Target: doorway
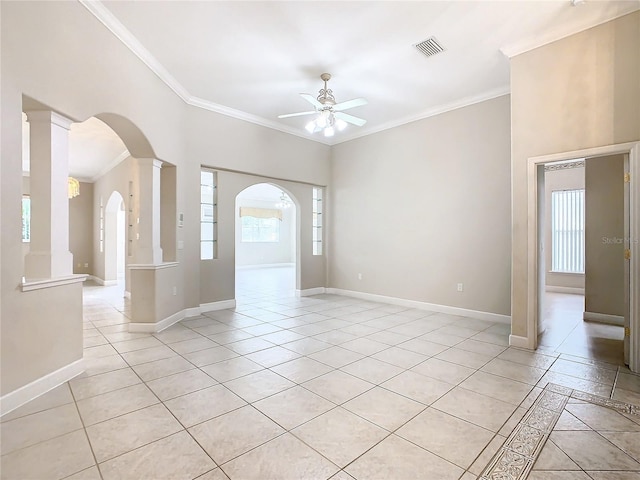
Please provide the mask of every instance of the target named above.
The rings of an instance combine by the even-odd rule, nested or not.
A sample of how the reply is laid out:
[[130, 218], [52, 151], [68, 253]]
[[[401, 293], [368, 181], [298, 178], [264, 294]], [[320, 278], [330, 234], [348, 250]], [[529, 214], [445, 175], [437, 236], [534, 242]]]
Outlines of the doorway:
[[126, 255], [125, 251], [126, 241], [125, 233], [126, 229], [126, 222], [124, 202], [122, 195], [118, 191], [114, 191], [110, 196], [105, 208], [104, 219], [104, 259], [105, 285], [118, 285], [124, 293], [126, 287], [125, 268], [125, 263]]
[[[640, 333], [636, 327], [638, 308], [638, 261], [629, 257], [633, 249], [637, 252], [638, 221], [637, 217], [638, 201], [637, 185], [623, 183], [630, 178], [624, 174], [638, 168], [638, 144], [626, 144], [528, 159], [529, 197], [529, 295], [528, 338], [530, 348], [538, 348], [616, 363], [628, 363], [635, 372], [640, 365], [638, 348]], [[580, 157], [585, 159], [585, 216], [584, 287], [578, 284], [552, 285], [552, 291], [548, 292], [548, 278], [557, 268], [556, 260], [549, 262], [548, 239], [550, 232], [545, 228], [552, 205], [548, 205], [545, 184], [545, 169], [552, 165], [579, 161]], [[575, 230], [564, 217], [564, 247], [567, 243], [567, 230]], [[564, 322], [563, 326], [553, 328], [554, 320]], [[618, 192], [614, 195], [608, 189], [613, 183]], [[627, 346], [627, 359], [623, 354], [623, 341]], [[609, 187], [603, 185], [608, 176]], [[598, 322], [589, 324], [582, 319]], [[570, 203], [576, 205], [575, 196]], [[578, 190], [568, 188], [560, 191]]]
[[235, 217], [235, 241], [236, 299], [239, 304], [267, 298], [295, 296], [296, 282], [297, 231], [297, 208], [294, 199], [281, 187], [268, 183], [259, 183], [246, 188], [236, 196]]

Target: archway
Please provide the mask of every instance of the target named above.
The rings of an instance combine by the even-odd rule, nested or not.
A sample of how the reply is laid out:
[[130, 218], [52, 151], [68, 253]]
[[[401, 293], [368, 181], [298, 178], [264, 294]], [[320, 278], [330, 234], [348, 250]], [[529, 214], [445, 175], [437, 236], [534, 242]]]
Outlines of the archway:
[[298, 225], [297, 212], [297, 203], [294, 197], [279, 185], [268, 183], [259, 183], [246, 188], [236, 195], [235, 216], [235, 236], [236, 300], [241, 302], [243, 299], [272, 296], [289, 296], [295, 294], [296, 282]]
[[126, 255], [125, 249], [126, 241], [126, 223], [124, 201], [122, 195], [117, 191], [113, 191], [107, 202], [104, 212], [104, 222], [103, 229], [100, 233], [101, 238], [100, 241], [103, 242], [104, 258], [105, 285], [119, 285], [125, 288], [125, 277]]

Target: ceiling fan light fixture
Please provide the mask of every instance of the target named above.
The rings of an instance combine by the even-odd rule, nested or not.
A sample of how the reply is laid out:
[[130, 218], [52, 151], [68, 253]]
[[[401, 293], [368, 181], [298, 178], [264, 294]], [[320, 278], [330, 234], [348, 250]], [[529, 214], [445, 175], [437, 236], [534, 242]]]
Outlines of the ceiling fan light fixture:
[[316, 127], [316, 121], [314, 120], [309, 122], [308, 122], [305, 127], [305, 129], [308, 133], [312, 134], [314, 131]]
[[366, 122], [366, 120], [344, 113], [344, 110], [368, 104], [365, 98], [357, 98], [342, 102], [337, 103], [331, 89], [329, 89], [327, 83], [331, 77], [329, 73], [325, 73], [320, 76], [324, 83], [324, 88], [320, 89], [318, 97], [316, 98], [309, 94], [301, 93], [302, 98], [313, 105], [315, 111], [300, 112], [280, 115], [277, 118], [285, 118], [316, 114], [316, 118], [307, 123], [304, 128], [310, 135], [322, 131], [325, 137], [331, 137], [335, 135], [336, 130], [341, 131], [345, 130], [349, 123], [359, 126], [363, 126]]

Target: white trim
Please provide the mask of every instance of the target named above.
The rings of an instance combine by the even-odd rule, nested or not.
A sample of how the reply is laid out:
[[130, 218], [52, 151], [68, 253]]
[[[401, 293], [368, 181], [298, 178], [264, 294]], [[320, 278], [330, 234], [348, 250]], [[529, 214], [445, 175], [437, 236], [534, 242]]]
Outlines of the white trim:
[[518, 336], [514, 335], [509, 335], [509, 345], [513, 347], [515, 347], [527, 349], [531, 349], [527, 337]]
[[226, 309], [232, 309], [236, 307], [236, 299], [231, 299], [229, 300], [225, 300], [207, 303], [204, 304], [200, 304], [200, 311], [201, 313], [210, 311], [214, 311]]
[[118, 280], [104, 280], [100, 278], [93, 275], [88, 275], [86, 280], [91, 280], [98, 284], [98, 285], [105, 286], [114, 286], [118, 284]]
[[583, 314], [583, 320], [589, 322], [593, 322], [606, 324], [619, 326], [624, 327], [624, 318], [623, 316], [584, 311]]
[[189, 307], [191, 308], [187, 308], [184, 310], [185, 314], [185, 318], [198, 316], [202, 313], [200, 307]]
[[327, 145], [332, 145], [333, 143], [326, 140], [326, 137], [317, 136], [313, 136], [305, 131], [301, 130], [281, 124], [273, 120], [262, 117], [215, 103], [205, 99], [189, 95], [189, 99], [185, 100], [188, 105], [217, 113], [279, 131], [319, 143]]
[[292, 135], [322, 144], [331, 146], [393, 128], [419, 120], [502, 96], [510, 93], [510, 85], [505, 85], [483, 93], [446, 104], [440, 105], [419, 113], [369, 129], [355, 131], [353, 135], [348, 135], [329, 141], [323, 136], [311, 135], [303, 130], [279, 123], [272, 119], [262, 117], [213, 102], [190, 94], [178, 81], [106, 7], [100, 1], [80, 0], [78, 1], [109, 30], [156, 75], [187, 104], [196, 108], [200, 108]]
[[294, 292], [297, 298], [303, 297], [324, 294], [328, 290], [324, 287], [316, 287], [314, 288], [299, 290], [298, 289]]
[[640, 289], [637, 285], [640, 281], [640, 215], [640, 142], [626, 142], [626, 143], [603, 146], [528, 158], [527, 165], [528, 212], [527, 233], [527, 313], [526, 321], [529, 348], [535, 349], [537, 345], [538, 303], [538, 278], [539, 274], [538, 249], [538, 166], [550, 162], [568, 160], [579, 158], [590, 158], [615, 154], [628, 154], [631, 177], [631, 182], [629, 190], [629, 206], [631, 249], [630, 272], [630, 369], [635, 372], [640, 372]]
[[582, 27], [577, 30], [573, 30], [566, 32], [552, 32], [541, 35], [539, 34], [519, 41], [511, 45], [500, 48], [500, 52], [508, 58], [516, 56], [538, 48], [590, 29], [602, 24], [610, 22], [618, 18], [629, 14], [633, 12], [632, 10], [610, 18], [605, 19], [597, 23]]
[[278, 263], [268, 264], [248, 265], [236, 266], [236, 269], [240, 269], [243, 270], [248, 269], [271, 268], [294, 267], [295, 267], [296, 264], [292, 262], [288, 263]]
[[80, 4], [83, 6], [92, 14], [128, 48], [154, 73], [172, 90], [186, 103], [190, 95], [186, 90], [160, 63], [142, 44], [101, 2], [97, 1], [83, 0], [79, 0]]
[[[192, 307], [181, 310], [158, 322], [141, 323], [129, 323], [129, 333], [157, 333], [164, 330], [186, 318], [198, 316], [204, 311], [217, 310], [235, 307], [235, 300], [226, 300], [228, 301], [215, 302], [203, 305], [206, 306], [216, 305], [219, 308], [211, 308], [204, 310], [200, 307]], [[225, 302], [233, 307], [224, 306]]]
[[435, 116], [479, 103], [510, 94], [510, 86], [506, 85], [474, 96], [467, 97], [445, 104], [438, 105], [410, 116], [387, 122], [379, 126], [364, 130], [355, 131], [353, 134], [342, 137], [329, 145], [335, 145], [358, 138], [381, 132], [387, 130]]
[[327, 288], [325, 293], [341, 295], [372, 301], [426, 310], [453, 315], [470, 317], [483, 320], [511, 325], [511, 318], [510, 316], [488, 312], [479, 311], [444, 305], [434, 304], [418, 301], [374, 294], [333, 288]]
[[185, 318], [186, 310], [181, 310], [158, 322], [138, 323], [129, 323], [128, 331], [131, 333], [157, 333], [171, 326]]
[[164, 262], [160, 264], [130, 264], [126, 267], [132, 270], [156, 270], [175, 267], [179, 265], [179, 262]]
[[23, 279], [23, 281], [20, 285], [22, 292], [26, 292], [36, 290], [50, 288], [65, 285], [84, 282], [88, 276], [84, 274], [75, 274], [73, 275], [49, 279], [27, 281]]
[[130, 156], [129, 150], [125, 149], [122, 153], [117, 156], [110, 162], [105, 166], [96, 174], [91, 177], [88, 181], [90, 184], [95, 182], [104, 175], [110, 171]]
[[545, 291], [549, 292], [570, 294], [583, 295], [585, 294], [585, 289], [578, 287], [572, 287], [556, 286], [548, 285], [545, 287]]
[[53, 389], [79, 375], [85, 371], [84, 360], [79, 359], [21, 387], [5, 395], [0, 398], [0, 417], [48, 392]]

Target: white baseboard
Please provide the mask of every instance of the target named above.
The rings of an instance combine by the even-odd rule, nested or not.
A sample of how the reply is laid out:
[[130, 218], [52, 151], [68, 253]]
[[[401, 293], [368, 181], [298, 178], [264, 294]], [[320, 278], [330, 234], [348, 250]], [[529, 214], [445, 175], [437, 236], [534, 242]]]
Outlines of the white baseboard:
[[510, 335], [509, 338], [509, 345], [513, 347], [523, 348], [526, 349], [530, 349], [529, 342], [527, 337], [518, 336], [514, 335]]
[[581, 295], [585, 294], [585, 288], [574, 287], [552, 286], [549, 285], [545, 287], [545, 292], [561, 293]]
[[235, 308], [236, 304], [235, 298], [231, 300], [227, 300], [202, 304], [198, 307], [192, 307], [181, 310], [158, 322], [152, 323], [137, 323], [131, 322], [128, 329], [130, 333], [157, 333], [166, 329], [184, 319], [184, 318], [197, 316], [204, 312], [226, 309]]
[[83, 359], [79, 359], [26, 385], [15, 390], [5, 395], [0, 398], [0, 417], [8, 413], [64, 383], [84, 372], [85, 368]]
[[273, 263], [271, 264], [266, 264], [246, 265], [236, 266], [236, 269], [252, 269], [263, 268], [294, 267], [296, 263]]
[[296, 297], [301, 298], [299, 297], [303, 297], [324, 294], [328, 290], [324, 287], [316, 287], [314, 288], [307, 289], [301, 290], [296, 290]]
[[200, 307], [191, 307], [193, 308], [188, 308], [184, 310], [185, 312], [185, 318], [189, 317], [193, 317], [197, 316], [201, 314], [201, 310]]
[[211, 311], [221, 310], [226, 309], [232, 309], [236, 307], [236, 299], [231, 299], [229, 300], [225, 300], [213, 302], [202, 304], [200, 304], [200, 313]]
[[88, 279], [93, 281], [99, 285], [104, 286], [114, 286], [118, 284], [118, 280], [104, 280], [98, 277], [89, 274]]
[[374, 294], [333, 288], [327, 288], [325, 293], [341, 295], [372, 301], [426, 310], [453, 315], [464, 316], [498, 323], [511, 324], [511, 316], [487, 312], [479, 311], [444, 305], [434, 304], [424, 302]]
[[622, 316], [590, 312], [585, 311], [583, 314], [583, 319], [584, 321], [600, 323], [619, 326], [624, 326], [624, 317]]

